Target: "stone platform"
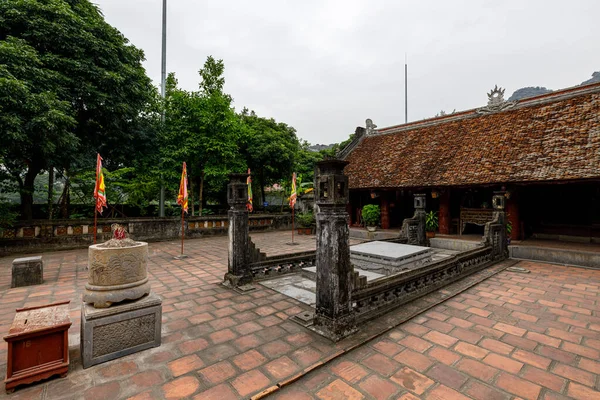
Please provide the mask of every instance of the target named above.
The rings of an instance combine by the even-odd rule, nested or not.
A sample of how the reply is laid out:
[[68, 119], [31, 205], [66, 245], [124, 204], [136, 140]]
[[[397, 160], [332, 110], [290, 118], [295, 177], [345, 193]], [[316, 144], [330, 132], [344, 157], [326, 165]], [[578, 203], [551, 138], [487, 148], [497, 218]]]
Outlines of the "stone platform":
[[161, 340], [162, 300], [157, 294], [152, 293], [134, 301], [126, 302], [107, 308], [95, 308], [90, 304], [82, 303], [81, 322], [81, 352], [83, 368], [85, 368], [130, 354], [150, 348], [160, 346]]
[[350, 248], [350, 257], [351, 263], [362, 270], [374, 272], [385, 275], [389, 275], [395, 273], [405, 270], [417, 268], [431, 262], [433, 253], [432, 248], [403, 244], [379, 241], [375, 241], [352, 246]]

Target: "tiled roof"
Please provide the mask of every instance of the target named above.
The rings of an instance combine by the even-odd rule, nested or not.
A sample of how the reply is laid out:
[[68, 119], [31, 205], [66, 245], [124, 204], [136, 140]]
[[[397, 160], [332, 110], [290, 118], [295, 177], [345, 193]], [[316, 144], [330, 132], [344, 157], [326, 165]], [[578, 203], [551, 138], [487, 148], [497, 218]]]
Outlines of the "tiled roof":
[[380, 129], [373, 135], [365, 136], [345, 158], [350, 164], [344, 169], [349, 178], [350, 188], [382, 188], [469, 185], [497, 183], [572, 180], [600, 178], [600, 83], [545, 95], [522, 101], [507, 111], [483, 115], [472, 110], [430, 120]]

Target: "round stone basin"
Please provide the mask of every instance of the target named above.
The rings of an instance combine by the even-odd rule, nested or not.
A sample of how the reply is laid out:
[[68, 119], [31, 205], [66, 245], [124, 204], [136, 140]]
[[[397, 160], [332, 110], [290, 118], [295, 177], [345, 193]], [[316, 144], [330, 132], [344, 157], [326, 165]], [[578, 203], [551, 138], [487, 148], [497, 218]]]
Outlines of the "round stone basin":
[[88, 280], [83, 295], [83, 301], [87, 303], [94, 303], [95, 308], [106, 308], [112, 304], [126, 300], [134, 300], [142, 297], [150, 292], [147, 273], [148, 247], [147, 242], [135, 242], [135, 244], [123, 247], [106, 247], [100, 244], [90, 246], [88, 253]]

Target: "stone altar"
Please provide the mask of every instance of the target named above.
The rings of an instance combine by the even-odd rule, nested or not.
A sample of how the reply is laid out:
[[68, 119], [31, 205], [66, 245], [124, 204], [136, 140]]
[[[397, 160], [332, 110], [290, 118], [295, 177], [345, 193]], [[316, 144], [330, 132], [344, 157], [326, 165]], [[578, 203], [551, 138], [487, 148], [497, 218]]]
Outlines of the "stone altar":
[[432, 261], [433, 250], [427, 247], [380, 241], [375, 241], [356, 245], [350, 247], [350, 259], [351, 263], [362, 270], [374, 272], [385, 275], [389, 275], [406, 270], [418, 268]]
[[158, 295], [152, 293], [137, 300], [106, 308], [95, 308], [90, 304], [82, 303], [81, 318], [81, 341], [80, 346], [83, 368], [85, 368], [143, 350], [161, 345], [161, 332], [162, 302]]
[[83, 368], [87, 368], [93, 365], [118, 358], [152, 347], [161, 346], [161, 329], [162, 301], [158, 295], [152, 293], [147, 274], [148, 244], [144, 242], [137, 242], [127, 238], [124, 228], [115, 223], [112, 227], [114, 238], [105, 243], [89, 247], [89, 263], [88, 283], [82, 296], [81, 325], [81, 353]]
[[20, 258], [13, 260], [12, 269], [11, 288], [42, 284], [43, 282], [43, 263], [41, 255], [32, 257]]

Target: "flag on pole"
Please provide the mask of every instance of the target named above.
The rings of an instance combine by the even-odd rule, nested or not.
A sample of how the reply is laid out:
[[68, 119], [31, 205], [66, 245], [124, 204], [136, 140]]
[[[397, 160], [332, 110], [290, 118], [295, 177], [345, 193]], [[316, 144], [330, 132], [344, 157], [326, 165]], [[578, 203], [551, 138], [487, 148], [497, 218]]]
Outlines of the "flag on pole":
[[292, 176], [292, 190], [291, 192], [289, 206], [293, 209], [295, 205], [297, 197], [296, 182], [296, 173], [294, 172]]
[[103, 208], [107, 207], [107, 199], [105, 189], [105, 183], [103, 174], [102, 169], [102, 158], [98, 152], [97, 157], [96, 178], [96, 182], [93, 196], [96, 202], [96, 208], [98, 212], [102, 213]]
[[183, 211], [188, 212], [188, 202], [187, 179], [187, 173], [186, 162], [183, 162], [183, 168], [180, 182], [180, 186], [178, 195], [177, 200], [177, 204], [181, 205]]
[[247, 183], [248, 193], [247, 208], [249, 212], [253, 212], [253, 199], [251, 183], [252, 182], [251, 177], [251, 172], [250, 168], [248, 168], [248, 172]]

